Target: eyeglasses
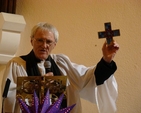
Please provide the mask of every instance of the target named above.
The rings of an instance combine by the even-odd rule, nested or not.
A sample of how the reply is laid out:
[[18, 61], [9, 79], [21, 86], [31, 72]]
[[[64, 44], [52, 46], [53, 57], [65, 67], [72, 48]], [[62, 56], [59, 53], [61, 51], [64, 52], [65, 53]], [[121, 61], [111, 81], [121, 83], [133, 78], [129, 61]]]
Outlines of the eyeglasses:
[[39, 38], [34, 38], [34, 39], [37, 43], [39, 45], [43, 45], [45, 42], [48, 46], [52, 46], [55, 42], [51, 41], [52, 40], [47, 40]]

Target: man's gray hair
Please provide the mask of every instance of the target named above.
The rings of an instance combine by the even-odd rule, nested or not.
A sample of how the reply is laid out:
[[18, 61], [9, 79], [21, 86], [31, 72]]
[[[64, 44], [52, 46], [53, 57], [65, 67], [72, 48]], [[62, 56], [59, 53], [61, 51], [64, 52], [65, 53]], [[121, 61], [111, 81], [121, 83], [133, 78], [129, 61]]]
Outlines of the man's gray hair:
[[48, 23], [44, 22], [41, 22], [39, 23], [32, 28], [31, 33], [31, 38], [33, 38], [35, 34], [38, 29], [46, 30], [53, 33], [55, 40], [55, 42], [58, 42], [59, 36], [58, 30], [52, 25]]

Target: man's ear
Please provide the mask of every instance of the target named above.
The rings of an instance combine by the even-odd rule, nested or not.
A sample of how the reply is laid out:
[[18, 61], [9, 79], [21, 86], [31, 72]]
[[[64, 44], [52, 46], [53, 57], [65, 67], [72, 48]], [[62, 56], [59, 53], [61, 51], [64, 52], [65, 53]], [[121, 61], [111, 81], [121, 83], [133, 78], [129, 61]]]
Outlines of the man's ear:
[[53, 49], [54, 49], [57, 43], [55, 41], [55, 45], [54, 43]]
[[32, 46], [33, 46], [33, 39], [32, 37], [30, 41]]

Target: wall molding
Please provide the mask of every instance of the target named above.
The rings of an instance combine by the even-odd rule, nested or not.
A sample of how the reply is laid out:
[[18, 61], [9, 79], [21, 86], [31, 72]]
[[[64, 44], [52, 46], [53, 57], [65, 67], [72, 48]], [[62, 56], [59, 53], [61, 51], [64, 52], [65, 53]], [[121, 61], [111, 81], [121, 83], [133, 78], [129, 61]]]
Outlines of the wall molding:
[[21, 15], [7, 13], [1, 12], [0, 15], [0, 64], [5, 64], [11, 59], [14, 57], [19, 45], [21, 36], [21, 32], [25, 30], [24, 29], [26, 25], [26, 23], [24, 17]]

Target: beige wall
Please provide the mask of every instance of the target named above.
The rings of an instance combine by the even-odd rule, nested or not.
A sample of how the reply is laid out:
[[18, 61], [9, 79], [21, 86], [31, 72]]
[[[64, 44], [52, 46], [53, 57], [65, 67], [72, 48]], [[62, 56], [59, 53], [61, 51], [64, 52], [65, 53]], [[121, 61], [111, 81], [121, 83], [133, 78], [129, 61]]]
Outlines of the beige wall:
[[[119, 94], [117, 102], [118, 113], [141, 113], [141, 78], [140, 74], [141, 70], [141, 62], [140, 58], [141, 54], [141, 38], [140, 34], [141, 26], [141, 0], [17, 0], [17, 14], [23, 15], [26, 21], [27, 25], [24, 32], [23, 31], [20, 45], [16, 54], [17, 56], [28, 53], [31, 49], [30, 42], [30, 30], [33, 25], [41, 21], [45, 21], [51, 23], [56, 26], [60, 33], [60, 38], [58, 44], [53, 53], [63, 53], [69, 56], [72, 61], [77, 63], [87, 65], [85, 66], [90, 66], [95, 64], [99, 61], [102, 56], [101, 48], [105, 39], [98, 39], [97, 31], [104, 31], [104, 22], [112, 22], [112, 29], [120, 29], [121, 35], [122, 36], [113, 38], [120, 44], [120, 49], [118, 53], [115, 58], [115, 60], [117, 63], [118, 69], [115, 74], [118, 84]], [[83, 107], [83, 113], [98, 113], [96, 106], [82, 99]], [[0, 72], [1, 78], [5, 66], [0, 64]]]

